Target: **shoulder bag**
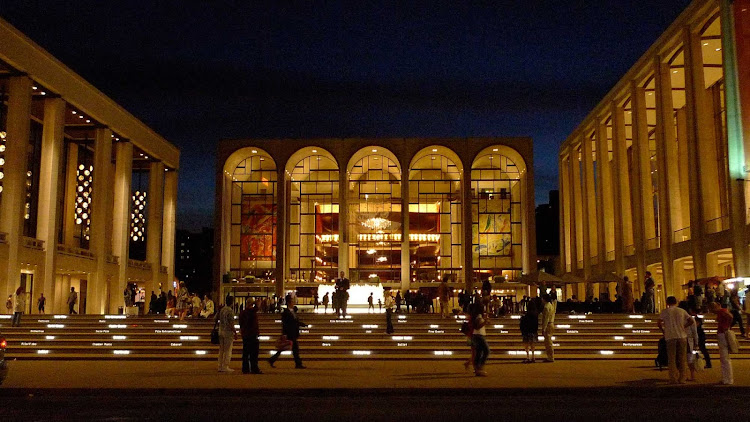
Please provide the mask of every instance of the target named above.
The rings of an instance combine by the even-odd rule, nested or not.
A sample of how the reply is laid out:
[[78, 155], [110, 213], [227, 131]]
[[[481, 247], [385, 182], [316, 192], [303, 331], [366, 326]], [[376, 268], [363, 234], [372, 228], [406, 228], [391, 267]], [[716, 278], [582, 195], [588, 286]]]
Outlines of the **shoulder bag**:
[[217, 345], [220, 343], [219, 339], [219, 335], [218, 326], [219, 322], [218, 313], [217, 316], [215, 320], [215, 324], [211, 332], [211, 344]]

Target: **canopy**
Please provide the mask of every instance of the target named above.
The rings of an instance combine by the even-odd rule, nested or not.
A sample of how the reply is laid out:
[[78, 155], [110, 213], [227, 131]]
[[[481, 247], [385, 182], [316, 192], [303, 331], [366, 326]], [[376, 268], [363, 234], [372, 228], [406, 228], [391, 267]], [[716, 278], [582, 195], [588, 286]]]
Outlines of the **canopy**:
[[611, 272], [606, 272], [608, 273], [603, 273], [595, 276], [588, 279], [589, 282], [594, 283], [603, 283], [622, 282], [623, 278]]
[[576, 276], [570, 273], [565, 273], [561, 278], [564, 283], [569, 284], [570, 284], [582, 283], [586, 281], [581, 277]]

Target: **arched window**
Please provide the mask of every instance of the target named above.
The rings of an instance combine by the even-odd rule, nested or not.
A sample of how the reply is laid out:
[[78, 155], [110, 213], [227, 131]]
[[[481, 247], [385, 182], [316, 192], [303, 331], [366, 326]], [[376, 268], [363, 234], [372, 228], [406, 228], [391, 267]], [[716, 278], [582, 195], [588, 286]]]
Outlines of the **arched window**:
[[446, 274], [451, 274], [457, 279], [462, 267], [461, 200], [460, 183], [461, 172], [460, 161], [454, 152], [445, 147], [436, 146], [426, 148], [415, 156], [409, 171], [409, 236], [411, 273], [412, 281], [439, 281]]
[[493, 279], [500, 282], [502, 277], [508, 280], [516, 279], [523, 269], [523, 256], [522, 243], [523, 239], [522, 218], [524, 207], [523, 201], [528, 200], [525, 196], [525, 171], [500, 150], [508, 147], [492, 147], [479, 154], [472, 166], [471, 176], [472, 194], [472, 243], [473, 265], [478, 280]]
[[[296, 161], [293, 168], [287, 168], [291, 176], [290, 207], [290, 245], [288, 263], [292, 279], [321, 282], [335, 279], [338, 268], [339, 204], [339, 171], [337, 163], [330, 154], [318, 148], [305, 148], [290, 159], [290, 164]], [[298, 160], [299, 155], [304, 157]]]
[[253, 276], [257, 278], [271, 278], [275, 267], [277, 241], [276, 237], [277, 205], [277, 174], [275, 162], [264, 152], [253, 149], [250, 156], [240, 161], [231, 174], [232, 179], [231, 192], [231, 221], [230, 258], [231, 272], [234, 277]]
[[348, 228], [350, 278], [354, 281], [389, 281], [400, 280], [402, 235], [401, 224], [401, 182], [400, 169], [394, 155], [385, 149], [375, 147], [363, 150], [353, 156], [352, 163], [349, 167], [349, 181]]

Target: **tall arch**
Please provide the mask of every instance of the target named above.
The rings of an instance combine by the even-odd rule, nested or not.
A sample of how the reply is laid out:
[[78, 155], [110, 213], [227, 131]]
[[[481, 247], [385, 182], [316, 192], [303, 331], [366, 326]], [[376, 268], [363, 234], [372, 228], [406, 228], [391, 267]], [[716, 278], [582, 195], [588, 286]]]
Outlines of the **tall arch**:
[[412, 281], [440, 281], [444, 275], [450, 275], [453, 279], [457, 279], [463, 265], [462, 230], [461, 209], [462, 211], [461, 175], [463, 171], [461, 161], [457, 154], [449, 148], [442, 146], [429, 146], [418, 152], [412, 160], [409, 169], [409, 246], [410, 272]]
[[522, 272], [530, 269], [529, 257], [530, 251], [529, 225], [533, 198], [527, 196], [527, 168], [524, 158], [515, 150], [507, 146], [497, 145], [483, 149], [473, 160], [471, 172], [471, 214], [472, 218], [471, 225], [472, 241], [471, 250], [474, 273], [478, 280], [492, 279], [498, 281], [516, 279]]
[[272, 279], [276, 265], [277, 245], [278, 190], [278, 173], [275, 161], [268, 153], [259, 148], [247, 147], [234, 152], [226, 161], [224, 167], [224, 195], [228, 200], [224, 208], [223, 223], [229, 234], [228, 238], [224, 240], [227, 254], [225, 261], [230, 275], [234, 278], [254, 277], [260, 279]]
[[294, 153], [287, 163], [286, 172], [290, 180], [289, 201], [289, 252], [287, 256], [287, 263], [292, 279], [313, 282], [329, 281], [335, 278], [338, 271], [339, 261], [338, 253], [339, 229], [339, 167], [334, 157], [327, 151], [319, 147], [310, 146], [301, 149]]
[[401, 279], [401, 251], [403, 231], [401, 225], [401, 170], [395, 155], [390, 151], [381, 147], [367, 147], [361, 149], [350, 159], [347, 170], [348, 207], [347, 211], [348, 239], [349, 248], [348, 257], [350, 278], [355, 281], [393, 281]]

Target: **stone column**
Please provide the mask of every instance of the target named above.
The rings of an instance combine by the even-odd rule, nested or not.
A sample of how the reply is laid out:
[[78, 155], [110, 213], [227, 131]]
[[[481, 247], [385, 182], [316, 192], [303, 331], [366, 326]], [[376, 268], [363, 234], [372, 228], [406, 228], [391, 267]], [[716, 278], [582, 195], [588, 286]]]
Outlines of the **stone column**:
[[474, 225], [473, 221], [472, 202], [473, 201], [471, 175], [471, 163], [467, 164], [464, 162], [461, 188], [462, 198], [462, 220], [464, 261], [463, 266], [463, 273], [465, 285], [464, 287], [465, 291], [471, 293], [473, 289], [474, 268], [473, 267], [473, 235], [472, 233]]
[[[687, 26], [683, 31], [682, 38], [684, 44], [685, 82], [686, 87], [685, 92], [686, 101], [685, 110], [685, 117], [687, 137], [687, 148], [689, 168], [688, 177], [690, 204], [691, 243], [692, 247], [695, 276], [697, 278], [708, 277], [705, 242], [705, 207], [701, 204], [711, 198], [704, 197], [701, 176], [703, 161], [699, 158], [703, 152], [699, 150], [699, 138], [704, 134], [700, 126], [702, 119], [697, 118], [701, 113], [705, 113], [705, 107], [706, 98], [704, 86], [700, 37], [691, 33]], [[715, 198], [718, 204], [718, 193]]]
[[284, 297], [285, 265], [285, 256], [288, 230], [287, 223], [287, 211], [289, 203], [288, 194], [288, 186], [286, 176], [286, 172], [284, 168], [277, 169], [277, 204], [276, 211], [277, 215], [276, 238], [276, 266], [274, 274], [275, 280], [275, 294], [279, 297]]
[[657, 161], [657, 176], [659, 193], [659, 218], [661, 238], [660, 245], [662, 264], [664, 293], [665, 297], [675, 295], [682, 288], [675, 285], [673, 247], [672, 249], [674, 227], [681, 227], [681, 221], [676, 144], [671, 82], [671, 70], [669, 64], [662, 62], [661, 57], [656, 56], [653, 61], [653, 69], [655, 74], [656, 114], [656, 130], [655, 134]]
[[172, 168], [165, 172], [164, 191], [163, 231], [162, 244], [162, 258], [161, 256], [162, 265], [167, 267], [166, 283], [163, 290], [168, 290], [174, 277], [175, 271], [176, 211], [178, 184], [178, 172]]
[[349, 246], [348, 231], [349, 205], [349, 193], [347, 176], [348, 174], [345, 168], [339, 170], [339, 196], [338, 233], [339, 237], [338, 246], [338, 267], [336, 277], [340, 271], [344, 271], [346, 276], [351, 279], [349, 268], [348, 252]]
[[748, 251], [747, 220], [747, 207], [745, 195], [746, 164], [745, 143], [750, 139], [750, 105], [743, 105], [741, 100], [750, 101], [750, 71], [747, 67], [750, 63], [750, 46], [747, 40], [750, 35], [750, 17], [748, 12], [750, 1], [746, 0], [729, 1], [723, 0], [721, 4], [722, 44], [724, 71], [726, 106], [729, 183], [729, 208], [733, 253], [733, 261], [736, 276], [750, 276], [750, 255]]
[[39, 180], [39, 205], [37, 227], [37, 237], [46, 242], [44, 272], [42, 293], [44, 293], [51, 308], [54, 302], [56, 270], [55, 264], [57, 239], [59, 225], [57, 217], [61, 211], [59, 206], [58, 195], [59, 180], [62, 173], [62, 158], [64, 154], [64, 125], [66, 106], [65, 101], [60, 98], [49, 98], [44, 101], [44, 116], [40, 173]]
[[597, 209], [594, 178], [592, 141], [588, 135], [588, 128], [581, 136], [583, 173], [583, 208], [584, 214], [583, 218], [584, 230], [584, 274], [586, 278], [592, 276], [594, 270], [592, 267], [593, 258], [596, 253], [597, 237], [596, 209]]
[[122, 293], [125, 289], [127, 284], [127, 274], [129, 255], [131, 212], [131, 193], [133, 158], [133, 144], [129, 142], [117, 142], [115, 146], [116, 161], [113, 181], [114, 189], [113, 224], [113, 255], [119, 256], [117, 287], [110, 290], [110, 313], [116, 313], [118, 306], [124, 306]]
[[401, 183], [401, 223], [402, 227], [401, 262], [401, 290], [405, 291], [409, 289], [411, 276], [410, 245], [409, 238], [409, 210], [410, 194], [408, 162], [402, 162]]
[[632, 239], [632, 229], [629, 184], [624, 121], [624, 110], [614, 102], [609, 106], [612, 118], [612, 140], [613, 156], [612, 165], [613, 181], [612, 185], [613, 191], [613, 228], [615, 259], [615, 272], [619, 275], [624, 275], [625, 269], [625, 248], [628, 244], [626, 238], [626, 232], [630, 234]]
[[8, 251], [8, 264], [4, 289], [4, 298], [13, 293], [20, 284], [20, 266], [19, 257], [22, 246], [25, 208], [26, 185], [28, 162], [28, 151], [30, 128], [32, 80], [25, 76], [19, 76], [8, 79], [8, 104], [6, 120], [6, 143], [2, 201], [0, 205], [0, 231], [7, 233]]
[[572, 272], [571, 260], [570, 235], [570, 225], [569, 221], [570, 209], [569, 196], [570, 185], [567, 179], [568, 170], [567, 166], [568, 162], [564, 156], [565, 150], [558, 156], [558, 173], [560, 194], [559, 215], [559, 239], [560, 261], [560, 268], [558, 274], [563, 274], [568, 272]]
[[146, 308], [150, 302], [151, 291], [156, 291], [160, 278], [160, 272], [162, 252], [162, 237], [164, 221], [163, 222], [164, 186], [164, 164], [159, 161], [152, 161], [149, 166], [148, 209], [147, 223], [146, 254], [147, 262], [151, 263], [151, 280], [146, 283]]
[[637, 86], [636, 82], [632, 80], [630, 89], [632, 113], [633, 152], [632, 157], [633, 168], [631, 197], [633, 213], [633, 226], [636, 264], [640, 280], [638, 280], [639, 291], [643, 291], [643, 284], [646, 269], [645, 258], [647, 240], [655, 237], [653, 201], [653, 195], [650, 170], [650, 160], [648, 146], [648, 132], [644, 88]]
[[614, 250], [613, 227], [613, 205], [612, 196], [613, 190], [610, 165], [609, 152], [609, 145], [607, 131], [607, 126], [603, 122], [603, 118], [599, 116], [597, 127], [596, 137], [597, 173], [598, 182], [597, 187], [597, 201], [598, 205], [597, 210], [598, 252], [600, 265], [607, 262], [607, 251]]
[[95, 132], [95, 142], [93, 178], [92, 201], [90, 212], [91, 225], [90, 234], [90, 249], [96, 254], [96, 271], [92, 274], [92, 278], [88, 280], [87, 289], [86, 312], [92, 314], [101, 314], [105, 312], [107, 299], [105, 295], [107, 291], [108, 277], [106, 273], [106, 257], [111, 252], [112, 242], [112, 218], [110, 204], [113, 198], [112, 169], [112, 132], [107, 128], [97, 128]]

